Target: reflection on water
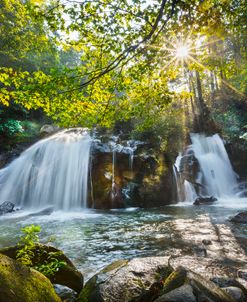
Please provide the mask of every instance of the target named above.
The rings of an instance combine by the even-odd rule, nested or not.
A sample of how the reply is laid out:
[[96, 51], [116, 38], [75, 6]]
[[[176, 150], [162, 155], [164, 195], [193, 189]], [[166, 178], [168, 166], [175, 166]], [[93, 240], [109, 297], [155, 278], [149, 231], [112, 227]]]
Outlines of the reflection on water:
[[[52, 244], [61, 249], [67, 254], [75, 264], [85, 275], [86, 279], [103, 267], [115, 260], [122, 258], [131, 258], [140, 256], [163, 255], [175, 254], [177, 249], [188, 251], [190, 247], [188, 242], [183, 239], [181, 230], [186, 227], [187, 235], [191, 225], [193, 225], [194, 221], [198, 223], [207, 217], [211, 224], [216, 224], [227, 223], [233, 230], [233, 226], [226, 220], [231, 216], [235, 215], [239, 211], [236, 209], [217, 206], [200, 207], [186, 206], [169, 206], [161, 208], [147, 210], [143, 209], [134, 208], [123, 210], [99, 211], [88, 211], [72, 213], [55, 212], [48, 216], [38, 216], [32, 217], [20, 212], [0, 218], [0, 247], [8, 246], [17, 242], [20, 235], [20, 228], [28, 224], [38, 224], [42, 226], [41, 242], [47, 242], [51, 236], [55, 235], [55, 240]], [[237, 226], [234, 230], [239, 236], [247, 238], [247, 230], [241, 226]], [[192, 226], [191, 229], [191, 236], [198, 232], [197, 228]], [[174, 229], [176, 223], [181, 225]]]

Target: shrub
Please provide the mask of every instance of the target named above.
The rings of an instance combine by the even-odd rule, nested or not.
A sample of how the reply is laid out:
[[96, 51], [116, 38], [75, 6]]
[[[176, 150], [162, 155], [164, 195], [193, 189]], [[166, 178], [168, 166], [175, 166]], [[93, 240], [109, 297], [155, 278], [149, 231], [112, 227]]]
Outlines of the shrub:
[[[47, 254], [42, 248], [37, 249], [37, 245], [39, 244], [39, 234], [41, 231], [41, 227], [38, 225], [30, 225], [21, 229], [22, 235], [18, 243], [18, 249], [16, 257], [17, 261], [27, 266], [32, 267], [40, 272], [46, 276], [49, 277], [53, 276], [58, 270], [66, 264], [65, 262], [58, 259], [62, 252], [51, 252]], [[43, 261], [37, 262], [37, 259], [46, 259]]]

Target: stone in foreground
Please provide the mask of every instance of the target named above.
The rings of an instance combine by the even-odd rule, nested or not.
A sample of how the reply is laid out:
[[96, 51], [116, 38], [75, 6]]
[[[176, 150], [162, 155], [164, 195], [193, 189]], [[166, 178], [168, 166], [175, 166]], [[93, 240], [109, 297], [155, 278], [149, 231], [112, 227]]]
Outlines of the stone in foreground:
[[77, 301], [80, 302], [95, 302], [99, 301], [103, 302], [106, 301], [117, 302], [138, 301], [140, 296], [147, 292], [151, 285], [158, 281], [160, 278], [165, 277], [170, 271], [168, 267], [168, 257], [148, 257], [146, 258], [136, 258], [130, 261], [122, 260], [117, 261], [108, 266], [88, 281], [81, 292]]
[[57, 296], [51, 283], [46, 277], [37, 271], [29, 268], [23, 265], [4, 255], [0, 254], [0, 302], [61, 302], [61, 299]]

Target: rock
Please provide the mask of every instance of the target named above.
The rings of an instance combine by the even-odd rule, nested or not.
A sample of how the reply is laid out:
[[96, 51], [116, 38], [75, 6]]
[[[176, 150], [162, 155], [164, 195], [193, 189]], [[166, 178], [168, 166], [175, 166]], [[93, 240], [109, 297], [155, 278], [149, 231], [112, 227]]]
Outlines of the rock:
[[238, 272], [238, 277], [243, 279], [247, 281], [247, 270], [238, 270], [237, 274]]
[[164, 282], [164, 286], [162, 292], [165, 293], [169, 292], [183, 285], [185, 281], [187, 274], [186, 270], [182, 267], [178, 267], [175, 271], [172, 272]]
[[194, 247], [193, 250], [197, 256], [202, 257], [207, 257], [207, 250], [202, 246], [196, 246], [198, 247]]
[[48, 279], [43, 275], [37, 271], [33, 269], [31, 269], [4, 255], [0, 254], [0, 302], [61, 302], [61, 299], [57, 295], [54, 290], [52, 285]]
[[172, 272], [168, 275], [169, 274], [163, 276], [157, 281], [152, 284], [149, 289], [145, 291], [137, 298], [131, 301], [134, 302], [147, 302], [152, 301], [158, 297], [175, 289], [183, 285], [186, 279], [186, 270], [183, 268], [178, 268], [177, 270]]
[[196, 302], [196, 298], [193, 293], [193, 289], [189, 284], [185, 284], [159, 297], [158, 299], [154, 300], [154, 302]]
[[122, 191], [119, 185], [117, 185], [115, 181], [113, 181], [111, 191], [109, 193], [109, 199], [111, 207], [112, 208], [125, 208], [124, 201], [124, 197], [122, 193]]
[[247, 298], [247, 291], [246, 287], [245, 287], [237, 280], [232, 278], [220, 277], [214, 277], [210, 279], [212, 281], [220, 287], [222, 288], [231, 287], [236, 287], [241, 289], [246, 296]]
[[28, 216], [32, 216], [30, 217], [34, 216], [49, 215], [54, 211], [54, 207], [48, 207], [46, 208], [41, 210], [37, 212], [29, 214]]
[[57, 285], [54, 285], [54, 288], [57, 294], [62, 300], [64, 302], [75, 302], [76, 300], [77, 294], [76, 292], [72, 290], [67, 287], [59, 285], [55, 284]]
[[[172, 196], [173, 192], [172, 188], [173, 182], [172, 165], [170, 159], [165, 156], [159, 149], [139, 141], [126, 141], [120, 140], [119, 136], [114, 136], [107, 134], [103, 136], [98, 135], [94, 138], [91, 149], [92, 158], [91, 173], [91, 194], [89, 195], [88, 206], [94, 208], [101, 209], [134, 207], [142, 207], [147, 208], [152, 207], [156, 207], [172, 203]], [[114, 155], [114, 174], [113, 171], [113, 153]]]
[[217, 201], [217, 198], [213, 197], [214, 196], [206, 197], [199, 196], [198, 199], [197, 197], [193, 204], [196, 205], [206, 205], [211, 204], [216, 201]]
[[[59, 255], [56, 255], [56, 259], [63, 261], [67, 264], [62, 267], [53, 275], [49, 278], [52, 283], [56, 284], [60, 284], [68, 287], [72, 289], [77, 292], [80, 292], [83, 287], [83, 275], [78, 271], [70, 260], [66, 256], [63, 252], [59, 250], [54, 247], [40, 244], [37, 244], [35, 248], [33, 261], [33, 265], [41, 264], [46, 262], [49, 254], [54, 253], [59, 253]], [[16, 253], [20, 247], [16, 246], [5, 248], [0, 250], [0, 254], [1, 253], [13, 259], [16, 259]]]
[[203, 239], [202, 242], [204, 245], [212, 245], [212, 241], [211, 240]]
[[240, 223], [247, 224], [247, 211], [243, 211], [245, 212], [241, 212], [237, 214], [237, 215], [230, 219], [232, 220], [229, 221], [236, 223]]
[[43, 136], [45, 136], [53, 134], [60, 130], [60, 127], [55, 125], [46, 124], [42, 126], [40, 130], [40, 134]]
[[223, 288], [221, 288], [225, 291], [230, 295], [237, 301], [239, 302], [243, 302], [247, 300], [244, 299], [247, 298], [247, 297], [245, 297], [244, 293], [240, 288], [232, 286]]
[[10, 201], [7, 201], [3, 202], [0, 206], [0, 215], [13, 212], [14, 210], [15, 205], [11, 202]]
[[165, 278], [171, 270], [168, 267], [168, 257], [148, 257], [146, 258], [136, 258], [130, 261], [122, 260], [117, 261], [108, 266], [90, 279], [81, 292], [78, 298], [78, 302], [94, 302], [98, 301], [105, 302], [103, 301], [120, 302], [139, 301], [143, 302], [147, 300], [138, 300], [139, 297], [146, 294], [150, 291], [152, 284], [156, 283], [161, 278]]
[[187, 276], [189, 280], [190, 285], [192, 286], [197, 297], [198, 297], [198, 301], [202, 301], [225, 302], [236, 302], [234, 298], [230, 295], [217, 286], [211, 281], [210, 281], [198, 274], [191, 271], [188, 271]]

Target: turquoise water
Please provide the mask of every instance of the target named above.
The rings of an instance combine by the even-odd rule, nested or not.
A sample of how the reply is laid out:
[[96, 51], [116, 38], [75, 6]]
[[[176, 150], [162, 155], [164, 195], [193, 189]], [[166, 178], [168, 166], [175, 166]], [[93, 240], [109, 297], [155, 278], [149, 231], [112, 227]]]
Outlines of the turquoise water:
[[[37, 224], [41, 225], [42, 229], [40, 236], [42, 242], [46, 243], [52, 240], [51, 244], [63, 250], [66, 254], [84, 274], [86, 279], [108, 264], [115, 260], [124, 258], [129, 259], [135, 257], [159, 255], [170, 255], [181, 251], [188, 254], [193, 253], [193, 244], [183, 238], [183, 230], [186, 231], [186, 236], [192, 238], [197, 235], [198, 229], [195, 225], [204, 221], [209, 228], [208, 237], [212, 229], [209, 225], [222, 224], [226, 224], [235, 236], [247, 239], [247, 231], [244, 225], [235, 226], [229, 222], [229, 218], [240, 211], [235, 207], [226, 207], [218, 205], [214, 206], [206, 206], [199, 207], [182, 204], [184, 205], [169, 206], [152, 209], [148, 209], [131, 208], [123, 210], [100, 211], [92, 210], [73, 212], [68, 213], [62, 212], [54, 212], [48, 216], [27, 216], [31, 213], [20, 211], [0, 217], [0, 247], [5, 247], [17, 243], [21, 233], [20, 228], [30, 224]], [[247, 209], [243, 203], [241, 210]]]

